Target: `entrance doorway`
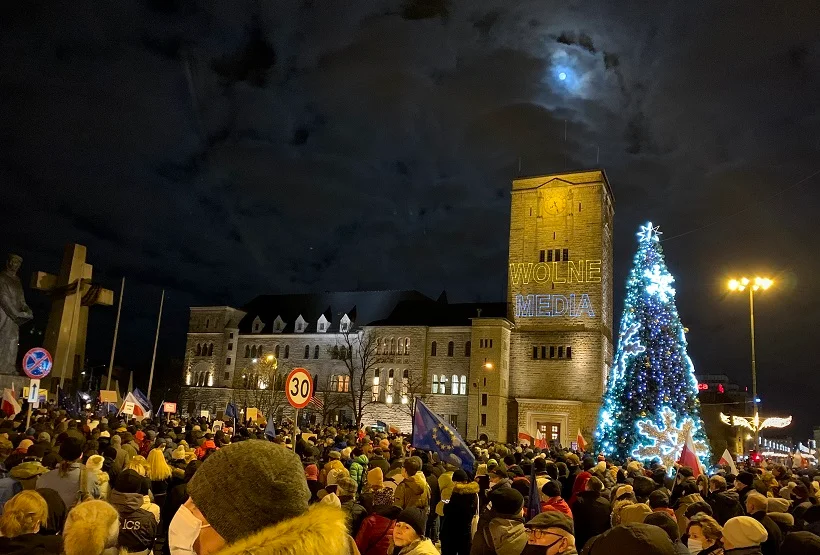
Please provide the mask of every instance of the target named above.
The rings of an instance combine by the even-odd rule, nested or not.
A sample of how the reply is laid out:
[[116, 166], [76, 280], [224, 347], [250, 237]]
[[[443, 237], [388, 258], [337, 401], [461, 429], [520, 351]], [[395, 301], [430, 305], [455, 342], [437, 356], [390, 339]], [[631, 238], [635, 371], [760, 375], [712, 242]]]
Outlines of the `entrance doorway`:
[[537, 424], [537, 433], [536, 442], [546, 445], [551, 445], [560, 443], [561, 431], [561, 424], [558, 422], [547, 422], [539, 421]]

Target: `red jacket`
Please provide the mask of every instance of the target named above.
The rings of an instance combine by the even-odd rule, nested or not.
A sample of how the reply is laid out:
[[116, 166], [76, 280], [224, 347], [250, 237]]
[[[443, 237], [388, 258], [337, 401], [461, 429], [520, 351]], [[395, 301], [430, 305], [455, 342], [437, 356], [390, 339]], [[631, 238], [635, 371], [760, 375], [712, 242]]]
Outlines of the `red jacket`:
[[216, 446], [214, 440], [209, 439], [204, 441], [202, 445], [195, 450], [195, 454], [197, 459], [201, 460], [211, 451], [219, 450]]
[[541, 512], [552, 511], [560, 512], [572, 519], [573, 517], [571, 509], [565, 500], [559, 496], [546, 501], [541, 501]]
[[356, 536], [355, 541], [361, 555], [387, 555], [394, 528], [395, 521], [374, 513], [365, 518]]

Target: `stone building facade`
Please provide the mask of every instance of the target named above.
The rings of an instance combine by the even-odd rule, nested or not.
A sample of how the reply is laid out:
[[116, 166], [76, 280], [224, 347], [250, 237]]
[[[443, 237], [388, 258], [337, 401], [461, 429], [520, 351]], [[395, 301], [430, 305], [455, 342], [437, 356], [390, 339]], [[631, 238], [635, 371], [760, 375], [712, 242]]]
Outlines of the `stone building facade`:
[[[241, 309], [226, 307], [192, 307], [191, 312], [180, 403], [182, 410], [219, 410], [251, 389], [263, 387], [255, 367], [264, 356], [275, 355], [282, 374], [295, 367], [306, 367], [315, 377], [316, 390], [349, 396], [346, 365], [338, 353], [349, 333], [362, 334], [378, 341], [378, 362], [369, 368], [366, 383], [370, 394], [363, 424], [383, 421], [409, 432], [412, 397], [419, 397], [467, 437], [515, 441], [519, 434], [569, 445], [579, 430], [589, 440], [595, 423], [613, 353], [612, 240], [614, 205], [610, 186], [603, 171], [584, 171], [514, 180], [512, 187], [507, 302], [449, 304], [444, 293], [437, 301], [415, 291], [344, 292], [307, 295], [271, 295], [258, 297]], [[343, 407], [330, 416], [333, 421], [344, 421], [353, 415]], [[290, 415], [289, 407], [283, 406], [277, 414]]]

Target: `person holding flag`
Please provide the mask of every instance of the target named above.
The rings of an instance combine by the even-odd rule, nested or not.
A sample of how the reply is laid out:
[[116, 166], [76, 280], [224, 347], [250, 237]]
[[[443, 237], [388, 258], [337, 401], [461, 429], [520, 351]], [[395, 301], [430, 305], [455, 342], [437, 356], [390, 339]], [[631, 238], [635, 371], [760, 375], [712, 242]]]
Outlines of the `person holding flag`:
[[437, 453], [441, 461], [461, 468], [470, 474], [474, 473], [475, 457], [468, 447], [466, 443], [455, 428], [446, 423], [425, 404], [417, 398], [413, 423], [412, 444], [414, 448], [421, 449]]
[[7, 416], [12, 418], [21, 412], [22, 408], [16, 397], [15, 393], [12, 389], [4, 388], [2, 398], [2, 412]]

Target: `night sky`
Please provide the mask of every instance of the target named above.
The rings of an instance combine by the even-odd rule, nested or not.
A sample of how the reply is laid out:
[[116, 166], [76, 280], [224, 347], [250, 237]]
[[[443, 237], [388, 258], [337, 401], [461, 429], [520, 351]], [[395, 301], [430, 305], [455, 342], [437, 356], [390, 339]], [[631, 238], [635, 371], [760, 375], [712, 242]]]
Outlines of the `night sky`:
[[[599, 167], [606, 169], [615, 194], [615, 295], [618, 318], [638, 226], [649, 219], [662, 227], [667, 262], [676, 280], [678, 309], [689, 332], [690, 352], [698, 373], [723, 373], [750, 386], [748, 300], [725, 292], [728, 277], [760, 273], [777, 281], [756, 303], [759, 377], [764, 412], [796, 415], [795, 435], [804, 437], [820, 419], [816, 410], [820, 389], [816, 348], [820, 301], [818, 217], [820, 206], [820, 24], [812, 1], [757, 2], [485, 1], [118, 1], [3, 2], [0, 12], [0, 180], [4, 210], [0, 223], [3, 251], [22, 254], [25, 283], [35, 269], [57, 272], [64, 243], [85, 243], [98, 281], [115, 290], [124, 274], [127, 282], [117, 362], [136, 372], [138, 386], [147, 381], [160, 290], [168, 292], [158, 365], [182, 356], [189, 305], [243, 304], [257, 294], [333, 290], [414, 288], [433, 296], [446, 289], [451, 301], [503, 300], [506, 287], [510, 181], [517, 176]], [[93, 309], [88, 362], [101, 365], [108, 361], [115, 307]], [[44, 295], [27, 289], [27, 298], [38, 313], [34, 330], [45, 330]]]

